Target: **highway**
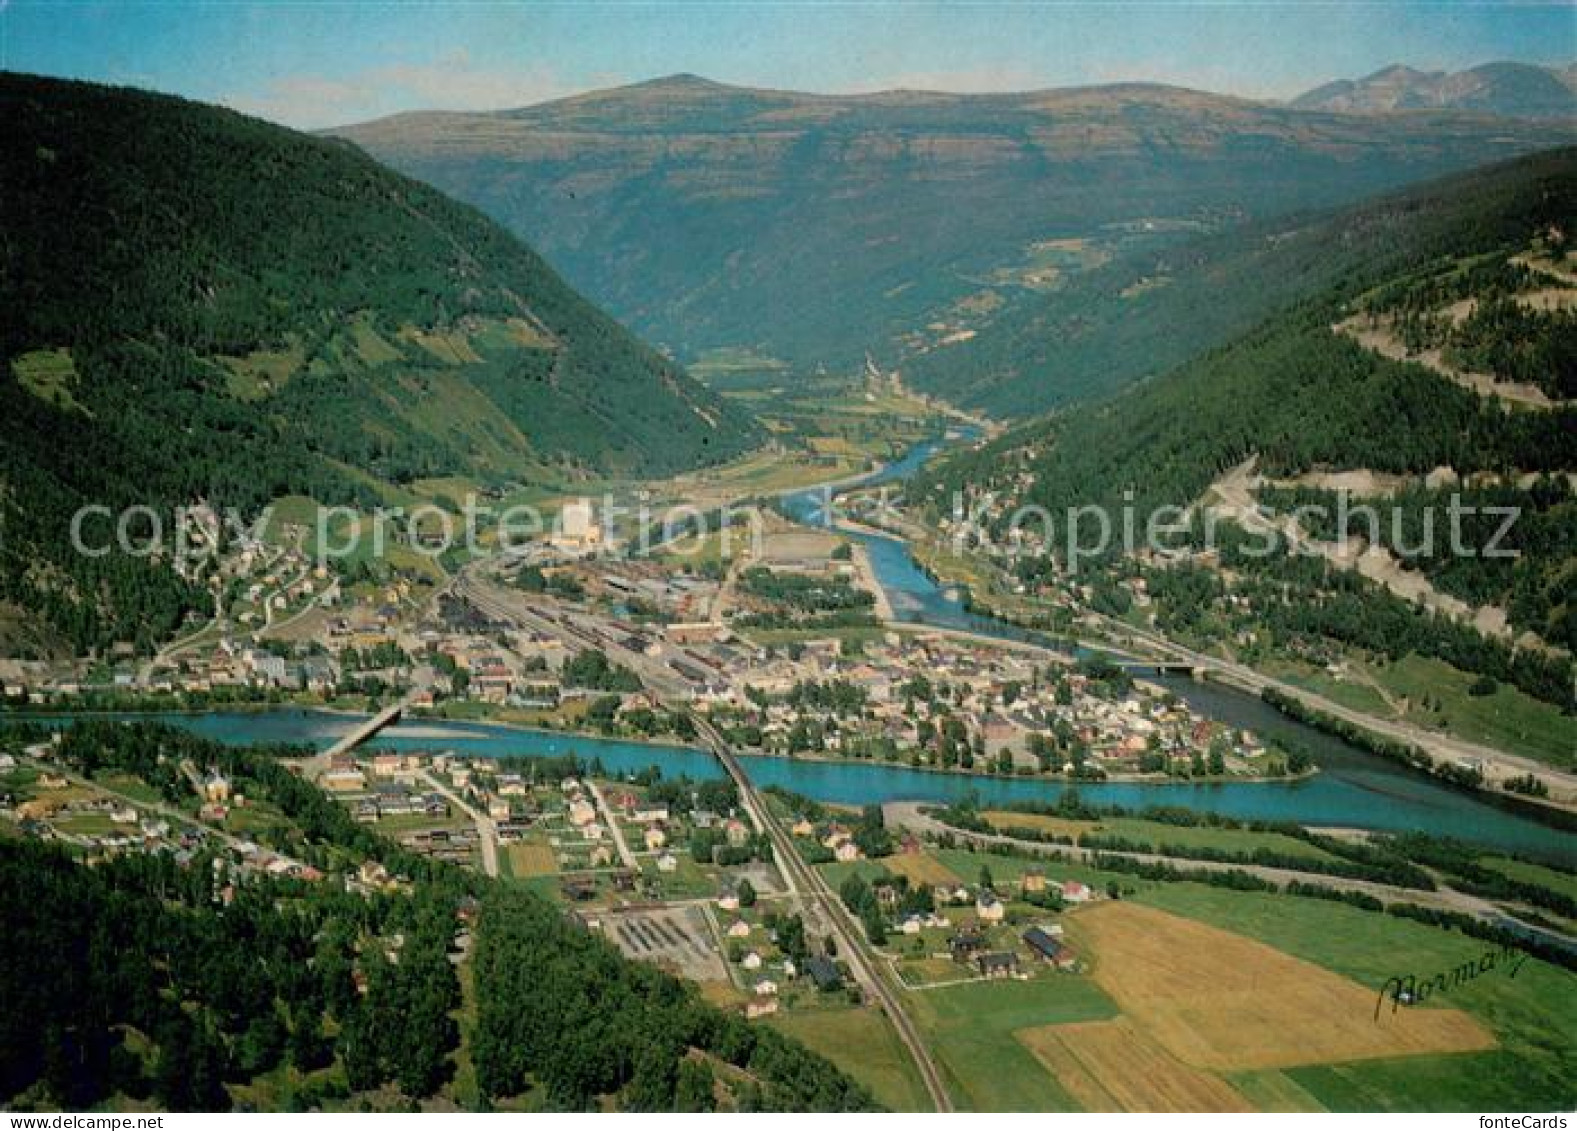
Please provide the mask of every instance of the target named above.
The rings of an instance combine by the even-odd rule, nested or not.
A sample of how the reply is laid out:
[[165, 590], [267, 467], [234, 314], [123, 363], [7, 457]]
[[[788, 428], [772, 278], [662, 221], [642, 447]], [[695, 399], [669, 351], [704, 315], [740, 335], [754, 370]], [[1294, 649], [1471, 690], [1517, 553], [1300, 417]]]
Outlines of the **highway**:
[[952, 836], [955, 840], [971, 842], [982, 847], [1004, 846], [1023, 852], [1090, 865], [1105, 857], [1178, 868], [1185, 871], [1205, 873], [1245, 873], [1283, 886], [1293, 882], [1308, 883], [1339, 891], [1365, 894], [1389, 903], [1409, 903], [1463, 913], [1493, 923], [1507, 919], [1507, 913], [1490, 901], [1446, 886], [1428, 890], [1279, 866], [1200, 859], [1154, 852], [1084, 848], [1056, 843], [1021, 839], [1004, 833], [986, 833], [949, 825], [925, 814], [919, 802], [889, 802], [883, 805], [884, 818], [890, 828], [903, 828], [928, 837]]
[[792, 839], [775, 818], [726, 741], [708, 720], [692, 715], [698, 731], [738, 787], [742, 804], [756, 825], [771, 840], [775, 858], [790, 890], [817, 904], [837, 941], [839, 956], [846, 962], [859, 985], [882, 1006], [916, 1065], [937, 1112], [952, 1112], [952, 1101], [933, 1057], [895, 990], [883, 978], [865, 942], [862, 930], [819, 874], [805, 863]]
[[1132, 639], [1181, 662], [1211, 671], [1220, 681], [1257, 696], [1270, 687], [1317, 710], [1389, 738], [1411, 743], [1446, 761], [1468, 760], [1483, 763], [1487, 778], [1494, 780], [1524, 773], [1534, 773], [1549, 786], [1551, 807], [1571, 810], [1577, 795], [1577, 775], [1524, 757], [1400, 721], [1385, 719], [1345, 706], [1315, 692], [1264, 675], [1245, 665], [1194, 651], [1167, 638], [1097, 613], [1115, 631], [1125, 632]]

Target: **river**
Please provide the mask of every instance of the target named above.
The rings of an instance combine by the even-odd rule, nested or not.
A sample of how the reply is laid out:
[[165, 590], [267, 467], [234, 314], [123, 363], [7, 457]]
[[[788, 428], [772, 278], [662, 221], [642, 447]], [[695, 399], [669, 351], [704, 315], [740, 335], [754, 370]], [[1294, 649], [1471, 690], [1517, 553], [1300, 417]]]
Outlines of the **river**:
[[[1188, 807], [1246, 819], [1287, 820], [1313, 826], [1430, 832], [1568, 864], [1577, 863], [1577, 840], [1570, 821], [1557, 814], [1538, 818], [1507, 800], [1450, 788], [1413, 769], [1371, 754], [1285, 717], [1254, 697], [1214, 683], [1164, 676], [1160, 681], [1202, 713], [1270, 737], [1293, 737], [1314, 754], [1322, 772], [1298, 782], [1064, 784], [1047, 780], [948, 774], [870, 762], [801, 760], [762, 756], [749, 758], [750, 774], [761, 785], [777, 785], [823, 801], [860, 804], [897, 800], [951, 801], [973, 793], [984, 803], [1055, 799], [1070, 788], [1091, 802], [1135, 808], [1160, 805]], [[423, 720], [387, 730], [377, 740], [378, 745], [401, 750], [449, 750], [480, 757], [577, 755], [621, 774], [659, 765], [665, 773], [701, 779], [722, 776], [721, 766], [701, 750], [490, 725]], [[900, 620], [1021, 639], [1028, 633], [964, 609], [921, 571], [901, 538], [847, 530], [863, 544]], [[297, 709], [153, 715], [226, 743], [291, 742], [327, 748], [358, 721], [346, 715]], [[865, 480], [866, 484], [897, 481], [913, 473], [944, 441], [934, 440], [913, 447], [905, 456]], [[821, 516], [822, 492], [808, 491], [785, 497], [785, 510], [813, 522]]]
[[[1421, 772], [1373, 754], [1285, 716], [1256, 697], [1222, 685], [1173, 675], [1153, 678], [1203, 714], [1269, 738], [1292, 739], [1312, 752], [1322, 772], [1296, 783], [1141, 784], [1123, 783], [1078, 786], [1078, 793], [1092, 801], [1130, 806], [1175, 805], [1249, 818], [1297, 821], [1308, 825], [1427, 832], [1577, 863], [1577, 838], [1572, 835], [1573, 822], [1560, 814], [1537, 813], [1512, 800], [1451, 788]], [[841, 531], [865, 546], [874, 571], [899, 621], [972, 631], [992, 636], [1049, 643], [1048, 638], [967, 610], [955, 596], [935, 583], [920, 567], [902, 538], [843, 527]], [[936, 784], [937, 775], [883, 767], [883, 771], [901, 782], [867, 783], [885, 795], [922, 799], [956, 796], [964, 790], [953, 783]], [[904, 456], [855, 485], [868, 487], [901, 481], [914, 474], [946, 441], [937, 438], [914, 446]], [[984, 800], [1042, 799], [1066, 787], [1032, 780], [971, 782]], [[805, 523], [827, 525], [826, 492], [812, 490], [785, 497], [782, 504], [787, 513]], [[862, 800], [858, 797], [830, 796], [841, 787], [837, 775], [799, 767], [793, 776], [809, 783], [801, 792], [831, 800]], [[979, 433], [961, 428], [965, 440]]]

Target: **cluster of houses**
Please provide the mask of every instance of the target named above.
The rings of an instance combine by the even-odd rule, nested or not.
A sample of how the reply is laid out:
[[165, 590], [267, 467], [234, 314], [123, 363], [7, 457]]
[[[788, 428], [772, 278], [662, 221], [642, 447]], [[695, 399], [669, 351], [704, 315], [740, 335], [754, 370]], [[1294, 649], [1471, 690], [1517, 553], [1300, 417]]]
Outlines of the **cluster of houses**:
[[126, 662], [111, 672], [107, 680], [87, 680], [73, 674], [37, 672], [0, 682], [0, 696], [11, 702], [39, 706], [57, 704], [91, 694], [140, 692], [158, 694], [205, 694], [246, 689], [329, 694], [339, 680], [339, 665], [328, 655], [312, 655], [292, 660], [227, 636], [208, 648], [183, 654], [177, 667], [161, 668], [142, 680], [133, 662], [134, 650], [120, 657]]
[[[169, 853], [179, 865], [188, 866], [199, 852], [216, 852], [215, 865], [233, 885], [257, 876], [297, 879], [315, 883], [325, 878], [320, 869], [241, 837], [218, 835], [202, 824], [171, 819], [108, 795], [84, 796], [66, 790], [70, 783], [64, 777], [45, 771], [32, 784], [36, 794], [23, 801], [0, 799], [0, 820], [14, 821], [24, 835], [56, 840], [83, 851], [86, 863], [126, 854]], [[206, 791], [200, 818], [223, 819], [223, 810], [215, 815], [213, 793]], [[206, 787], [224, 779], [212, 774], [202, 782]], [[223, 800], [232, 800], [226, 789]]]
[[[891, 926], [899, 935], [916, 936], [929, 929], [948, 929], [947, 950], [952, 960], [986, 978], [1017, 977], [1026, 973], [1019, 950], [1006, 945], [1002, 933], [1007, 916], [1007, 903], [996, 888], [983, 884], [974, 889], [959, 884], [934, 888], [932, 894], [937, 911], [913, 911], [896, 916]], [[1020, 881], [1020, 894], [1027, 900], [1043, 906], [1045, 896], [1055, 894], [1061, 906], [1081, 905], [1095, 898], [1095, 893], [1084, 882], [1071, 879], [1054, 881], [1037, 867], [1026, 870]], [[1032, 925], [1021, 934], [1020, 941], [1030, 957], [1063, 971], [1076, 969], [1077, 957], [1062, 939], [1063, 929], [1060, 924]], [[873, 887], [880, 907], [891, 910], [900, 906], [899, 885], [879, 882]], [[941, 913], [948, 907], [969, 909], [973, 913], [960, 920]]]
[[725, 886], [716, 899], [717, 911], [733, 917], [722, 930], [725, 940], [743, 948], [737, 960], [744, 985], [752, 996], [744, 1003], [743, 1010], [747, 1018], [765, 1017], [779, 1012], [779, 993], [785, 981], [803, 980], [823, 992], [834, 991], [843, 985], [843, 975], [836, 962], [824, 954], [810, 954], [800, 964], [785, 955], [771, 960], [762, 953], [764, 947], [751, 945], [755, 935], [762, 930], [743, 915], [737, 890]]
[[[1140, 757], [1150, 750], [1189, 755], [1224, 740], [1245, 757], [1262, 752], [1257, 740], [1196, 715], [1180, 700], [1137, 686], [1116, 699], [1076, 669], [1048, 678], [1030, 654], [922, 634], [890, 634], [883, 643], [869, 645], [858, 658], [846, 657], [838, 640], [810, 641], [792, 653], [766, 650], [740, 656], [723, 685], [708, 687], [696, 696], [698, 704], [712, 709], [719, 718], [745, 722], [759, 729], [765, 749], [789, 748], [790, 735], [807, 722], [836, 723], [821, 730], [822, 752], [832, 755], [864, 751], [872, 738], [893, 740], [901, 755], [926, 763], [933, 755], [921, 746], [933, 722], [944, 715], [961, 723], [975, 750], [997, 768], [1005, 752], [1015, 771], [1042, 769], [1031, 740], [1059, 729], [1082, 746], [1094, 763], [1117, 772], [1137, 772]], [[865, 702], [857, 718], [791, 700], [797, 686], [834, 681], [859, 689]], [[933, 695], [917, 694], [916, 676], [922, 676]], [[1052, 772], [1072, 772], [1071, 761], [1051, 766]]]
[[[986, 934], [976, 929], [965, 929], [949, 938], [949, 952], [954, 962], [973, 970], [982, 978], [993, 979], [1025, 976], [1024, 962], [1017, 950], [994, 949]], [[1031, 926], [1022, 933], [1021, 941], [1032, 959], [1063, 972], [1075, 971], [1078, 964], [1077, 955], [1063, 940], [1063, 928], [1057, 924]]]
[[[449, 693], [487, 703], [517, 707], [551, 707], [559, 702], [562, 692], [557, 674], [569, 653], [565, 645], [554, 637], [526, 631], [513, 631], [490, 636], [464, 633], [439, 634], [428, 630], [417, 637], [422, 650], [443, 658], [465, 677], [459, 688], [449, 687]], [[432, 705], [430, 696], [425, 702], [418, 700], [417, 706]]]
[[853, 837], [853, 830], [845, 824], [834, 820], [821, 829], [802, 816], [790, 828], [791, 834], [797, 837], [816, 839], [822, 847], [830, 851], [834, 860], [841, 863], [853, 862], [862, 858], [864, 854]]

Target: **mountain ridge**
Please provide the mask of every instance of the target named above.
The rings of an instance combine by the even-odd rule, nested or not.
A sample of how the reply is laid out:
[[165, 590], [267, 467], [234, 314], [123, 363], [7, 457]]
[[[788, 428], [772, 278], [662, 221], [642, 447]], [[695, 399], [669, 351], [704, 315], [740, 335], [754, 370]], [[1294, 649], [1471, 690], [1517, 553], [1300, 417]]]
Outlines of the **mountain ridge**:
[[1571, 118], [1577, 114], [1577, 65], [1543, 66], [1512, 61], [1495, 61], [1458, 71], [1426, 71], [1395, 63], [1355, 80], [1335, 80], [1315, 87], [1290, 100], [1289, 106], [1346, 113], [1383, 113], [1424, 110], [1458, 110], [1532, 119]]
[[1185, 229], [1215, 229], [1240, 219], [1332, 205], [1559, 142], [1545, 127], [1453, 114], [1369, 118], [1304, 110], [1148, 83], [1009, 94], [886, 93], [839, 96], [762, 91], [683, 77], [606, 90], [497, 113], [408, 114], [332, 130], [395, 167], [475, 205], [539, 247], [571, 282], [647, 337], [689, 361], [715, 350], [745, 348], [803, 369], [858, 369], [868, 352], [891, 364], [911, 351], [903, 339], [949, 319], [959, 302], [1011, 303], [1039, 284], [1022, 281], [1047, 241], [1089, 240], [1097, 256], [1110, 256]]
[[281, 495], [306, 495], [325, 503], [376, 506], [392, 487], [427, 477], [464, 476], [486, 489], [593, 474], [662, 473], [726, 459], [760, 439], [758, 427], [571, 289], [536, 253], [475, 210], [379, 165], [352, 144], [310, 137], [220, 108], [147, 92], [0, 73], [0, 104], [7, 116], [0, 194], [7, 202], [0, 253], [0, 410], [8, 440], [0, 456], [0, 604], [40, 612], [81, 651], [112, 638], [147, 644], [172, 629], [199, 596], [167, 570], [116, 555], [100, 560], [72, 553], [65, 524], [82, 504], [168, 509], [202, 499], [249, 514]]
[[[1528, 694], [1569, 711], [1577, 609], [1569, 600], [1577, 519], [1572, 473], [1577, 467], [1577, 339], [1569, 219], [1577, 205], [1577, 147], [1512, 161], [1355, 214], [1345, 228], [1314, 230], [1316, 243], [1363, 238], [1363, 256], [1310, 271], [1296, 246], [1264, 269], [1306, 272], [1307, 285], [1242, 333], [1112, 395], [1021, 424], [998, 439], [925, 469], [912, 494], [938, 510], [960, 496], [989, 500], [988, 525], [1029, 503], [1060, 519], [1079, 507], [1134, 508], [1142, 523], [1169, 507], [1190, 508], [1194, 540], [1178, 562], [1150, 561], [1149, 580], [1216, 563], [1298, 589], [1292, 598], [1268, 588], [1253, 600], [1311, 655], [1310, 629], [1399, 658], [1411, 647], [1470, 671], [1514, 683]], [[1200, 543], [1200, 514], [1213, 509], [1244, 530], [1257, 479], [1266, 489], [1257, 501], [1282, 508], [1274, 529], [1301, 502], [1326, 506], [1326, 526], [1310, 526], [1300, 538], [1335, 542], [1333, 492], [1357, 481], [1362, 502], [1394, 504], [1403, 514], [1373, 533], [1352, 529], [1397, 559], [1372, 585], [1373, 556], [1353, 562], [1285, 551], [1266, 564], [1223, 541]], [[1515, 554], [1444, 553], [1404, 534], [1440, 522], [1458, 497], [1470, 505], [1513, 506], [1519, 516]], [[1548, 395], [1535, 408], [1511, 395], [1513, 383], [1532, 380]], [[1047, 555], [1029, 554], [1041, 576], [1057, 572]], [[1467, 545], [1480, 547], [1493, 531], [1476, 527]]]
[[1126, 384], [1158, 376], [1245, 331], [1277, 309], [1342, 278], [1384, 267], [1406, 250], [1393, 244], [1403, 234], [1416, 245], [1425, 231], [1450, 240], [1465, 208], [1462, 199], [1531, 180], [1542, 169], [1553, 186], [1571, 177], [1573, 149], [1558, 149], [1381, 194], [1356, 204], [1259, 221], [1121, 259], [1073, 277], [1061, 288], [1002, 313], [967, 340], [905, 358], [900, 367], [905, 380], [918, 389], [1002, 416], [1031, 415], [1083, 399], [1106, 397]]

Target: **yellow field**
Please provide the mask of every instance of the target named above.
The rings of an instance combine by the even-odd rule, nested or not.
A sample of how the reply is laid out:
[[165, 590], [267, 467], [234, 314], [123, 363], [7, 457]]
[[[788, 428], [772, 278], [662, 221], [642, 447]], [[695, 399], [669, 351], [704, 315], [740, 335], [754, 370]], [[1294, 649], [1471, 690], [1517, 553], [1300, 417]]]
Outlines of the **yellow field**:
[[1187, 1066], [1137, 1032], [1125, 1017], [1113, 1020], [1055, 1025], [1021, 1031], [1015, 1034], [1086, 1110], [1098, 1112], [1243, 1112], [1255, 1110], [1239, 1093], [1218, 1077]]
[[1012, 811], [985, 811], [980, 815], [998, 830], [1014, 827], [1032, 829], [1046, 834], [1077, 837], [1098, 827], [1100, 822], [1089, 820], [1078, 820], [1031, 813]]
[[959, 877], [938, 859], [927, 854], [913, 854], [900, 852], [883, 860], [883, 864], [893, 873], [906, 876], [912, 884], [948, 885], [953, 886], [959, 884]]
[[1496, 1047], [1494, 1039], [1473, 1017], [1454, 1009], [1418, 1008], [1375, 1012], [1377, 991], [1252, 940], [1144, 906], [1118, 902], [1098, 905], [1068, 919], [1077, 946], [1092, 959], [1094, 980], [1115, 1000], [1135, 1029], [1184, 1064], [1215, 1071], [1231, 1072], [1432, 1053], [1474, 1051]]
[[510, 868], [513, 875], [518, 878], [555, 874], [558, 870], [556, 857], [552, 848], [546, 844], [518, 843], [507, 846]]

